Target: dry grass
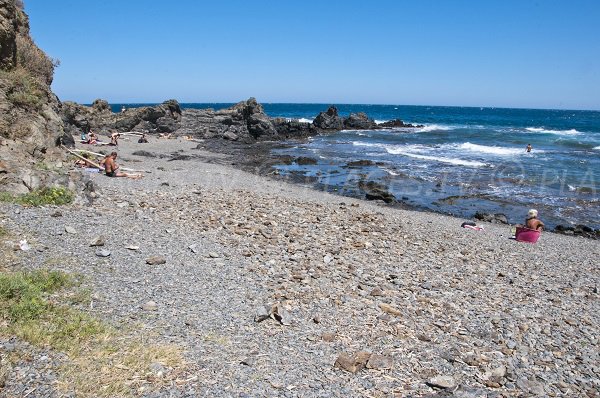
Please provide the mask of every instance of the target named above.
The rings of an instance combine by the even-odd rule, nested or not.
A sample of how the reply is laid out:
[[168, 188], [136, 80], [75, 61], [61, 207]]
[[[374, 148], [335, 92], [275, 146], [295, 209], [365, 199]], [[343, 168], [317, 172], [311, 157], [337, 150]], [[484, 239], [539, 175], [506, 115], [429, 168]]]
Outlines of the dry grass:
[[[59, 391], [74, 393], [79, 397], [125, 397], [134, 396], [144, 391], [154, 390], [160, 387], [174, 382], [186, 366], [181, 348], [175, 345], [165, 345], [153, 344], [141, 336], [123, 338], [109, 333], [85, 346], [61, 369], [58, 387]], [[150, 370], [153, 364], [164, 368], [163, 372]]]
[[[0, 335], [7, 337], [14, 336], [35, 346], [47, 348], [65, 353], [69, 358], [58, 370], [59, 378], [57, 387], [60, 391], [80, 397], [126, 397], [138, 395], [141, 391], [151, 391], [172, 383], [182, 374], [187, 366], [180, 346], [155, 343], [156, 336], [144, 336], [134, 333], [124, 333], [82, 311], [69, 307], [67, 303], [81, 304], [89, 299], [91, 291], [71, 292], [68, 288], [77, 285], [77, 279], [63, 272], [42, 270], [31, 272], [0, 272]], [[0, 365], [0, 380], [9, 376], [13, 362], [24, 359], [20, 357], [4, 359]]]

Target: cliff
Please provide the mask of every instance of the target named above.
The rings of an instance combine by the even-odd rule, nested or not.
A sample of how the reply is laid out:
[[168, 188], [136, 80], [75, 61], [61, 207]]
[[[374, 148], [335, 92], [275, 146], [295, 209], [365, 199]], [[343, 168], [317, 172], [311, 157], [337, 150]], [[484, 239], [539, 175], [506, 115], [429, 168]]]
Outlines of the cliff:
[[49, 87], [52, 83], [54, 68], [58, 64], [37, 47], [30, 36], [28, 17], [22, 8], [22, 2], [17, 0], [0, 0], [0, 183], [2, 190], [17, 193], [24, 193], [47, 183], [52, 177], [48, 170], [48, 164], [60, 161], [62, 153], [56, 149], [54, 143], [63, 133], [63, 123], [58, 114], [60, 103]]

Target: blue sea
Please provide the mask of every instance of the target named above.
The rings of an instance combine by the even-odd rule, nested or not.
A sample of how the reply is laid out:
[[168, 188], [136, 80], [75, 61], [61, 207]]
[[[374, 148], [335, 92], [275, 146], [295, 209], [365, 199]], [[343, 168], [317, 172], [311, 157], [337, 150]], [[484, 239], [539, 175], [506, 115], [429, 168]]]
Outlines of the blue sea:
[[[363, 112], [378, 122], [399, 118], [405, 122], [424, 125], [424, 127], [411, 129], [344, 131], [330, 135], [313, 137], [307, 141], [289, 143], [288, 148], [276, 150], [278, 154], [313, 157], [319, 161], [316, 165], [276, 165], [280, 175], [295, 174], [312, 178], [318, 188], [352, 195], [358, 181], [369, 180], [383, 184], [402, 202], [415, 207], [470, 218], [477, 211], [506, 214], [512, 223], [523, 222], [529, 208], [536, 208], [547, 226], [583, 224], [600, 229], [600, 112], [594, 111], [388, 105], [342, 105], [337, 105], [340, 115], [346, 116], [354, 112]], [[326, 104], [267, 104], [262, 104], [268, 116], [312, 121], [318, 113], [329, 108]], [[224, 108], [232, 104], [180, 104], [185, 108]], [[348, 167], [348, 162], [368, 159], [373, 165], [360, 167]], [[525, 149], [531, 143], [533, 150], [528, 154]], [[114, 104], [114, 110], [120, 109], [120, 104]]]

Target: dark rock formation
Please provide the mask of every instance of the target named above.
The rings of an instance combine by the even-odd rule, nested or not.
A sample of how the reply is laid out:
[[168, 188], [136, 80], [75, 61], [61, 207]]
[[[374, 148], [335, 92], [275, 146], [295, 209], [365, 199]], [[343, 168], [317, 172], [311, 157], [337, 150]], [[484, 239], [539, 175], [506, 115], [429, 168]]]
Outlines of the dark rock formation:
[[580, 236], [593, 239], [600, 239], [600, 229], [596, 230], [588, 226], [584, 225], [569, 226], [557, 225], [554, 230], [554, 232], [563, 234], [565, 235]]
[[381, 200], [387, 203], [396, 203], [397, 201], [394, 195], [387, 190], [387, 188], [383, 185], [373, 181], [360, 181], [358, 186], [365, 194], [365, 198], [368, 200]]
[[508, 224], [508, 220], [505, 214], [499, 213], [493, 214], [489, 213], [485, 213], [479, 211], [475, 213], [474, 218], [485, 222], [504, 224]]
[[299, 157], [295, 159], [295, 163], [299, 165], [314, 165], [318, 164], [318, 161], [316, 159], [309, 157]]
[[392, 119], [394, 120], [387, 121], [382, 123], [378, 125], [380, 128], [420, 128], [425, 127], [422, 125], [415, 125], [408, 123], [404, 123], [402, 120], [398, 119]]
[[420, 127], [404, 123], [400, 120], [392, 121], [382, 125], [376, 123], [364, 113], [354, 113], [345, 119], [340, 116], [335, 106], [330, 106], [326, 112], [321, 112], [311, 124], [279, 117], [274, 119], [266, 115], [262, 107], [253, 97], [229, 108], [216, 111], [212, 109], [185, 109], [182, 113], [181, 127], [176, 133], [180, 135], [188, 135], [204, 139], [217, 138], [247, 143], [264, 140], [299, 139], [322, 134], [329, 134], [345, 129], [367, 129], [374, 130], [393, 127]]
[[347, 163], [347, 167], [357, 167], [372, 166], [376, 163], [370, 160], [360, 160], [356, 161], [352, 161]]
[[278, 137], [285, 139], [292, 138], [304, 138], [317, 135], [321, 133], [321, 132], [314, 124], [310, 123], [301, 122], [296, 120], [290, 120], [283, 118], [273, 118], [272, 122], [278, 134]]
[[90, 107], [71, 102], [63, 102], [61, 109], [61, 115], [65, 125], [65, 130], [70, 134], [75, 135], [92, 130], [98, 133], [108, 135], [114, 132], [123, 132], [134, 131], [152, 133], [171, 133], [179, 129], [182, 116], [180, 106], [176, 100], [168, 100], [159, 105], [136, 108], [131, 108], [119, 113], [113, 113], [109, 105], [105, 100], [97, 99]]
[[365, 113], [362, 112], [358, 113], [351, 113], [348, 118], [343, 119], [344, 129], [361, 130], [366, 130], [379, 129], [379, 127], [375, 121], [367, 116]]
[[273, 139], [281, 138], [273, 120], [266, 115], [262, 107], [253, 97], [247, 100], [240, 102], [229, 108], [216, 111], [212, 109], [188, 109], [183, 112], [183, 117], [180, 128], [176, 133], [182, 135], [189, 135], [201, 138], [222, 138], [234, 141], [246, 141], [251, 142], [256, 140]]
[[326, 112], [320, 112], [318, 116], [313, 120], [313, 125], [317, 128], [321, 130], [331, 130], [338, 131], [344, 129], [344, 120], [339, 116], [337, 108], [334, 106], [330, 106]]

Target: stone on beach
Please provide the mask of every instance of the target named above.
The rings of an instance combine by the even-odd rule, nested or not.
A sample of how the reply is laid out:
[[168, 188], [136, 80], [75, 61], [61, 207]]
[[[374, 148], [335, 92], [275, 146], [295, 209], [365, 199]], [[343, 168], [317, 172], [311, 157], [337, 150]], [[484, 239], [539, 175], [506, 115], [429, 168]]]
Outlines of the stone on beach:
[[166, 263], [166, 261], [165, 257], [159, 255], [155, 255], [150, 257], [145, 260], [147, 264], [152, 265], [161, 265]]

